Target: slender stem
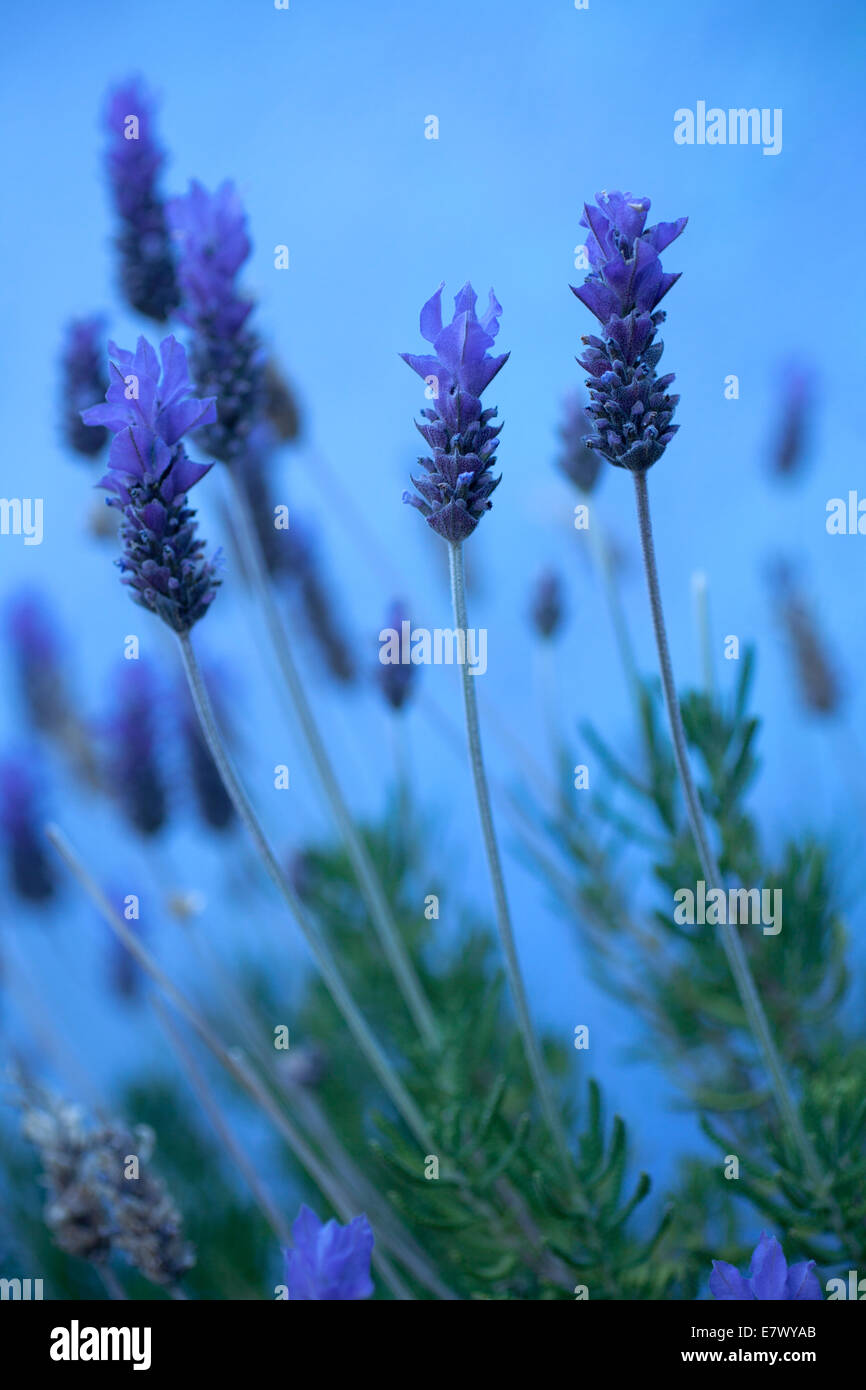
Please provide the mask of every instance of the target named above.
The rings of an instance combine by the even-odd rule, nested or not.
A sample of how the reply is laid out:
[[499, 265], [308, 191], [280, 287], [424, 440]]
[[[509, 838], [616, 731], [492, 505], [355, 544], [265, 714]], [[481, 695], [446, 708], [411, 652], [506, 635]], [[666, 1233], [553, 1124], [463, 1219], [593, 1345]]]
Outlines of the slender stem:
[[[722, 877], [709, 839], [697, 790], [692, 776], [665, 625], [653, 539], [647, 484], [645, 472], [635, 472], [634, 477], [639, 527], [646, 579], [663, 689], [676, 763], [685, 798], [687, 814], [702, 870], [708, 889], [721, 889]], [[826, 1184], [817, 1155], [805, 1130], [751, 972], [741, 938], [733, 923], [726, 920], [721, 927], [721, 940], [747, 1019], [767, 1068], [779, 1110], [801, 1153], [806, 1170], [821, 1192]]]
[[[189, 999], [176, 985], [128, 927], [84, 864], [59, 826], [52, 824], [46, 826], [46, 837], [78, 881], [108, 925], [137, 962], [192, 1028], [221, 1065], [268, 1117], [277, 1132], [345, 1223], [356, 1214], [339, 1181], [327, 1168], [301, 1132], [276, 1104], [270, 1092], [251, 1067], [241, 1048], [226, 1048]], [[384, 1256], [374, 1248], [373, 1259], [398, 1299], [412, 1299], [412, 1295]]]
[[580, 492], [590, 512], [590, 524], [588, 530], [590, 548], [599, 572], [619, 653], [629, 692], [639, 716], [641, 708], [641, 685], [630, 634], [623, 606], [610, 543], [595, 504], [590, 504], [590, 493]]
[[346, 803], [308, 699], [273, 595], [248, 499], [242, 484], [234, 471], [229, 470], [239, 540], [250, 580], [263, 615], [292, 704], [365, 902], [383, 950], [422, 1038], [436, 1051], [442, 1046], [439, 1029], [396, 924], [378, 875]]
[[238, 1170], [281, 1246], [291, 1245], [291, 1232], [277, 1205], [223, 1116], [222, 1112], [192, 1054], [183, 1041], [167, 1010], [154, 992], [151, 996], [151, 1005], [196, 1097], [232, 1161]]
[[[465, 659], [460, 663], [469, 754], [486, 856], [493, 889], [497, 922], [509, 983], [514, 1000], [528, 1064], [549, 1128], [565, 1165], [570, 1166], [568, 1143], [550, 1089], [539, 1044], [533, 1026], [515, 945], [499, 850], [493, 820], [482, 749], [480, 728], [473, 676]], [[468, 629], [462, 544], [449, 545], [452, 598], [457, 629], [464, 633], [464, 643], [468, 642]]]
[[245, 826], [267, 871], [301, 930], [332, 998], [365, 1056], [409, 1128], [427, 1152], [432, 1152], [432, 1138], [420, 1111], [404, 1086], [355, 1003], [334, 957], [307, 914], [301, 901], [280, 865], [238, 775], [218, 728], [212, 706], [188, 633], [177, 635], [190, 691], [202, 731], [222, 781], [240, 819]]

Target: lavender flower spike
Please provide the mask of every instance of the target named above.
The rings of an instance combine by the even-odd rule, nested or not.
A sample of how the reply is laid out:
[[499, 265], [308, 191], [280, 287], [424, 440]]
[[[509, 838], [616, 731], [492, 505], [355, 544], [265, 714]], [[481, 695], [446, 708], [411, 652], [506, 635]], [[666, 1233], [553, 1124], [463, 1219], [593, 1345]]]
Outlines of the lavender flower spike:
[[363, 1300], [373, 1293], [373, 1285], [369, 1270], [374, 1241], [373, 1233], [365, 1216], [358, 1216], [345, 1227], [333, 1219], [324, 1224], [311, 1209], [303, 1204], [292, 1228], [294, 1248], [285, 1252], [285, 1280], [290, 1300], [323, 1301]]
[[636, 472], [645, 472], [660, 458], [679, 427], [670, 423], [679, 397], [666, 394], [674, 375], [657, 378], [655, 369], [663, 352], [663, 343], [655, 335], [666, 314], [656, 306], [680, 276], [663, 271], [659, 255], [684, 230], [687, 218], [644, 228], [651, 200], [617, 192], [597, 194], [597, 206], [587, 204], [580, 224], [589, 228], [586, 250], [591, 269], [583, 285], [572, 290], [600, 322], [602, 336], [585, 336], [586, 351], [579, 361], [589, 374], [587, 381], [591, 399], [586, 413], [595, 431], [586, 443], [615, 465]]
[[121, 277], [125, 295], [132, 307], [159, 322], [165, 321], [178, 306], [179, 297], [165, 212], [158, 189], [158, 175], [164, 159], [163, 151], [155, 139], [153, 105], [150, 95], [140, 80], [134, 79], [110, 93], [105, 124], [108, 132], [107, 170], [115, 206], [121, 225], [116, 244], [121, 258]]
[[109, 344], [111, 381], [104, 402], [81, 413], [85, 424], [104, 425], [114, 436], [109, 455], [109, 471], [99, 485], [114, 494], [108, 502], [123, 514], [121, 533], [125, 553], [118, 563], [137, 603], [160, 616], [175, 632], [185, 633], [205, 614], [218, 588], [218, 558], [210, 562], [203, 557], [204, 542], [196, 535], [195, 513], [186, 505], [188, 490], [208, 473], [212, 465], [199, 465], [188, 459], [181, 436], [216, 419], [215, 400], [193, 398], [184, 348], [170, 335], [160, 345], [161, 365], [153, 346], [142, 336], [134, 353]]
[[763, 1232], [751, 1258], [750, 1277], [745, 1277], [731, 1264], [721, 1261], [713, 1261], [713, 1270], [709, 1280], [711, 1293], [717, 1300], [822, 1301], [823, 1297], [819, 1281], [814, 1272], [814, 1260], [804, 1261], [788, 1267], [782, 1247], [776, 1238]]
[[476, 294], [468, 281], [455, 298], [455, 312], [451, 323], [443, 326], [441, 304], [442, 285], [421, 309], [420, 328], [422, 336], [433, 345], [434, 355], [401, 354], [404, 361], [426, 381], [433, 407], [421, 411], [425, 423], [415, 423], [434, 455], [418, 459], [427, 476], [411, 479], [420, 496], [405, 492], [402, 499], [420, 510], [433, 530], [450, 543], [461, 544], [474, 530], [483, 514], [491, 507], [490, 497], [501, 479], [491, 476], [500, 428], [489, 423], [498, 414], [495, 408], [482, 409], [480, 397], [511, 354], [492, 356], [488, 353], [498, 332], [501, 307], [491, 289], [487, 309], [480, 319], [475, 315]]

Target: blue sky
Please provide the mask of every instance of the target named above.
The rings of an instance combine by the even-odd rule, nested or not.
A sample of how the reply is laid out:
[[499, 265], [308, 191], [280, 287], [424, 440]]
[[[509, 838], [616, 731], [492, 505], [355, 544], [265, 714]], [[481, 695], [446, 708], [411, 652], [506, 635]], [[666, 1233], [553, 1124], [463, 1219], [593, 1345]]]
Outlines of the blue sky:
[[[678, 375], [680, 434], [650, 478], [662, 578], [680, 682], [698, 679], [700, 665], [689, 590], [693, 571], [707, 572], [719, 666], [724, 635], [756, 643], [765, 771], [755, 797], [769, 841], [813, 825], [833, 831], [848, 884], [856, 883], [855, 803], [844, 771], [845, 735], [803, 725], [762, 581], [768, 559], [781, 551], [793, 558], [848, 676], [851, 725], [865, 712], [857, 677], [866, 606], [859, 538], [826, 536], [825, 501], [861, 484], [863, 39], [856, 3], [691, 4], [552, 0], [443, 0], [436, 7], [293, 0], [289, 12], [266, 4], [153, 0], [145, 6], [21, 7], [6, 16], [0, 93], [3, 275], [0, 292], [8, 349], [1, 380], [6, 428], [0, 492], [45, 498], [45, 541], [39, 548], [0, 537], [0, 596], [30, 580], [49, 590], [76, 641], [82, 689], [93, 706], [105, 705], [104, 681], [131, 630], [162, 641], [121, 591], [108, 553], [83, 533], [92, 500], [88, 472], [65, 454], [55, 427], [55, 365], [62, 325], [69, 316], [103, 309], [122, 344], [140, 330], [115, 293], [98, 118], [107, 85], [138, 70], [160, 94], [167, 191], [235, 178], [248, 208], [254, 248], [246, 284], [261, 300], [258, 323], [297, 384], [308, 421], [308, 443], [285, 458], [285, 499], [318, 523], [343, 613], [370, 665], [388, 601], [404, 593], [417, 624], [449, 625], [443, 553], [400, 497], [417, 452], [418, 383], [396, 354], [419, 349], [418, 308], [443, 279], [450, 295], [468, 278], [482, 294], [492, 283], [504, 308], [499, 343], [513, 355], [490, 392], [505, 422], [495, 507], [471, 541], [472, 624], [489, 628], [489, 669], [480, 692], [492, 774], [509, 781], [511, 753], [489, 724], [489, 712], [538, 750], [544, 738], [526, 610], [529, 586], [546, 563], [568, 577], [570, 625], [556, 653], [557, 697], [567, 731], [589, 717], [627, 754], [634, 741], [616, 653], [582, 539], [571, 527], [572, 496], [553, 468], [562, 399], [581, 379], [574, 360], [590, 317], [569, 291], [582, 202], [603, 187], [649, 195], [658, 218], [690, 217], [666, 261], [684, 275], [667, 300], [665, 367]], [[510, 862], [521, 952], [536, 1012], [559, 1030], [591, 1023], [593, 1068], [637, 1130], [643, 1164], [664, 1169], [693, 1128], [668, 1114], [669, 1090], [652, 1065], [622, 1062], [634, 1026], [588, 983], [573, 929], [545, 911], [539, 886]], [[243, 609], [227, 584], [202, 635], [210, 649], [244, 671], [251, 777], [262, 787], [275, 760], [297, 760], [288, 844], [327, 824], [298, 746], [272, 732], [277, 723]], [[141, 1057], [120, 1020], [90, 1010], [96, 936], [72, 894], [61, 947], [31, 932], [35, 977], [72, 1022], [85, 1065], [95, 1067], [118, 1038], [130, 1065]], [[414, 785], [425, 803], [448, 817], [448, 847], [467, 897], [488, 906], [468, 781], [418, 711], [409, 720]], [[318, 694], [323, 723], [355, 806], [380, 806], [389, 751], [385, 721], [373, 695], [337, 696], [324, 684]], [[770, 482], [767, 466], [782, 364], [792, 357], [813, 367], [819, 386], [810, 472], [795, 489]], [[750, 146], [677, 146], [673, 112], [703, 100], [708, 106], [782, 108], [783, 149], [773, 158]], [[635, 642], [647, 668], [653, 659], [627, 478], [609, 469], [597, 508], [626, 555], [625, 594]], [[92, 854], [105, 853], [107, 825], [62, 787], [67, 821]], [[424, 671], [426, 693], [458, 715], [455, 672]], [[173, 853], [204, 856], [195, 873], [208, 880], [208, 852], [180, 831]], [[217, 538], [216, 487], [202, 511]], [[0, 701], [0, 734], [9, 741], [14, 715]], [[289, 245], [291, 269], [274, 269], [276, 245]], [[438, 116], [439, 140], [424, 139], [425, 117]], [[740, 399], [725, 400], [724, 381], [735, 373]]]

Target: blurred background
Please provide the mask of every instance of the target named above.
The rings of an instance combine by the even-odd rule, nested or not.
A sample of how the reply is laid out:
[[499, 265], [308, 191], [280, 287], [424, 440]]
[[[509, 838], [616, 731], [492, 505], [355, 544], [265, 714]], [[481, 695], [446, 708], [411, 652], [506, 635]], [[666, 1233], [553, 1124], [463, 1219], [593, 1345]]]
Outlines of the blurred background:
[[[0, 536], [0, 602], [5, 610], [0, 749], [32, 773], [39, 816], [57, 818], [114, 895], [142, 891], [141, 930], [185, 978], [197, 971], [188, 931], [201, 932], [224, 962], [267, 951], [277, 910], [238, 833], [201, 827], [171, 728], [156, 729], [170, 799], [165, 827], [146, 838], [47, 754], [23, 720], [7, 614], [23, 593], [40, 592], [86, 729], [110, 742], [126, 635], [171, 673], [173, 653], [157, 621], [131, 604], [112, 565], [117, 542], [100, 535], [99, 468], [69, 453], [60, 431], [59, 358], [66, 321], [97, 312], [124, 347], [143, 329], [117, 292], [101, 120], [107, 88], [137, 72], [157, 94], [166, 196], [233, 177], [247, 208], [254, 247], [244, 285], [259, 301], [255, 322], [297, 396], [301, 431], [279, 454], [274, 494], [308, 531], [354, 679], [335, 678], [307, 622], [303, 658], [330, 750], [355, 811], [381, 815], [401, 756], [430, 825], [430, 873], [450, 879], [440, 930], [454, 932], [464, 907], [489, 915], [490, 900], [463, 753], [457, 671], [423, 667], [397, 732], [376, 684], [378, 635], [396, 598], [417, 626], [450, 626], [446, 549], [400, 500], [418, 453], [419, 384], [397, 353], [420, 350], [418, 308], [444, 279], [448, 300], [468, 278], [483, 297], [492, 284], [504, 309], [498, 346], [512, 357], [487, 395], [504, 420], [495, 506], [467, 546], [472, 626], [488, 628], [488, 671], [477, 683], [492, 780], [519, 789], [559, 775], [551, 757], [551, 718], [575, 762], [591, 761], [578, 726], [590, 719], [626, 762], [636, 745], [628, 694], [586, 535], [571, 524], [577, 495], [557, 465], [568, 400], [582, 380], [574, 359], [590, 317], [571, 294], [582, 203], [605, 187], [651, 196], [651, 220], [690, 219], [666, 260], [683, 277], [667, 299], [664, 368], [677, 375], [680, 433], [650, 480], [660, 564], [677, 676], [683, 686], [703, 678], [692, 576], [706, 576], [717, 680], [732, 682], [723, 640], [755, 645], [763, 772], [753, 794], [767, 842], [817, 826], [832, 837], [857, 958], [865, 960], [860, 886], [866, 770], [855, 734], [865, 713], [860, 662], [866, 603], [860, 538], [826, 534], [826, 504], [862, 483], [861, 396], [863, 33], [859, 4], [732, 0], [728, 5], [551, 0], [373, 4], [203, 0], [120, 7], [84, 1], [72, 7], [20, 8], [4, 16], [2, 188], [3, 496], [44, 498], [44, 543]], [[34, 1019], [52, 1024], [40, 1047], [60, 1089], [93, 1092], [164, 1057], [165, 1039], [115, 984], [109, 935], [74, 885], [53, 862], [54, 892], [38, 903], [0, 885], [1, 1023], [8, 1042], [35, 1051]], [[579, 1022], [591, 1027], [586, 1065], [630, 1123], [641, 1164], [665, 1180], [679, 1154], [702, 1143], [630, 1016], [590, 982], [575, 926], [556, 912], [519, 846], [515, 822], [499, 804], [519, 947], [535, 1015], [566, 1043]], [[280, 715], [229, 547], [225, 583], [201, 631], [253, 789], [286, 860], [332, 832], [301, 743]], [[654, 663], [628, 478], [604, 466], [591, 506], [615, 550], [628, 624], [644, 670]], [[754, 146], [677, 146], [674, 111], [706, 106], [782, 108], [784, 145], [774, 158]], [[838, 691], [816, 702], [795, 670], [778, 591], [781, 559], [830, 655]], [[544, 655], [529, 616], [535, 584], [551, 568], [562, 578], [566, 621]], [[217, 476], [196, 497], [210, 544], [227, 543]], [[274, 764], [291, 767], [291, 791], [273, 792]], [[274, 268], [277, 246], [289, 246], [290, 269]], [[427, 117], [438, 117], [438, 140], [424, 138]], [[292, 941], [298, 973], [307, 968], [302, 945]]]

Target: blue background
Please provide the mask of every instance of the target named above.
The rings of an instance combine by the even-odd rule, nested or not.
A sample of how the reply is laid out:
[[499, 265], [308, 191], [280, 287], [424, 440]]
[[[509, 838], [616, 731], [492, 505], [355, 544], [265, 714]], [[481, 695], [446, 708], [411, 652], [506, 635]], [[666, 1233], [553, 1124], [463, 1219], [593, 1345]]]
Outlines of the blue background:
[[[574, 359], [590, 317], [569, 292], [582, 202], [603, 187], [650, 195], [655, 219], [689, 214], [689, 227], [665, 258], [683, 276], [667, 300], [665, 367], [678, 375], [680, 434], [650, 478], [662, 579], [680, 683], [701, 675], [690, 588], [694, 570], [708, 575], [718, 673], [725, 634], [757, 644], [764, 772], [755, 796], [769, 844], [814, 825], [833, 837], [856, 940], [864, 768], [851, 735], [865, 709], [858, 671], [866, 605], [861, 538], [826, 536], [825, 502], [862, 484], [863, 179], [862, 7], [847, 3], [602, 3], [439, 0], [437, 6], [293, 0], [287, 13], [268, 2], [149, 4], [24, 7], [6, 15], [0, 112], [7, 135], [0, 161], [4, 327], [2, 495], [45, 497], [45, 543], [0, 537], [0, 590], [35, 581], [51, 593], [76, 651], [76, 678], [89, 712], [104, 711], [126, 633], [157, 651], [165, 637], [121, 592], [109, 548], [86, 535], [92, 477], [63, 450], [56, 426], [56, 357], [67, 318], [105, 308], [113, 335], [125, 345], [140, 328], [116, 296], [99, 118], [107, 85], [139, 71], [159, 94], [166, 192], [236, 178], [248, 210], [254, 248], [245, 283], [262, 300], [257, 322], [299, 388], [308, 425], [306, 444], [286, 454], [284, 494], [294, 511], [317, 519], [341, 609], [369, 672], [388, 603], [402, 593], [417, 625], [449, 626], [444, 549], [400, 500], [417, 451], [418, 383], [396, 354], [420, 349], [418, 307], [443, 279], [449, 296], [469, 277], [483, 296], [492, 283], [504, 308], [499, 344], [513, 355], [489, 394], [505, 421], [495, 507], [469, 544], [471, 624], [489, 628], [489, 672], [478, 682], [492, 777], [514, 782], [513, 734], [546, 759], [538, 653], [525, 619], [531, 582], [551, 562], [568, 578], [570, 622], [554, 661], [559, 713], [579, 761], [578, 720], [592, 718], [627, 758], [636, 745], [623, 681], [585, 540], [571, 525], [573, 494], [554, 468], [563, 398], [581, 380]], [[637, 1038], [634, 1021], [589, 983], [574, 928], [548, 910], [544, 889], [516, 863], [513, 826], [501, 814], [524, 970], [536, 1013], [567, 1038], [577, 1022], [591, 1024], [589, 1066], [634, 1128], [641, 1164], [664, 1176], [679, 1148], [697, 1142], [691, 1118], [668, 1113], [674, 1097], [644, 1041], [641, 1061], [622, 1054]], [[63, 1064], [92, 1078], [165, 1055], [159, 1038], [100, 997], [104, 934], [71, 886], [51, 927], [3, 897], [4, 943], [10, 970], [63, 1041]], [[200, 634], [205, 648], [238, 671], [237, 715], [250, 779], [271, 829], [288, 851], [329, 825], [301, 749], [279, 721], [241, 599], [230, 577]], [[432, 814], [431, 861], [456, 889], [442, 913], [446, 931], [462, 901], [490, 907], [468, 781], [458, 753], [417, 706], [406, 726], [415, 792]], [[764, 586], [766, 560], [781, 551], [793, 557], [847, 679], [846, 727], [805, 723]], [[373, 689], [347, 696], [321, 680], [316, 697], [332, 751], [357, 809], [381, 808], [393, 761], [387, 718]], [[271, 941], [280, 927], [270, 898], [238, 924], [227, 920], [218, 847], [203, 845], [190, 818], [175, 831], [157, 876], [207, 893], [202, 926], [228, 952], [230, 939]], [[771, 479], [767, 455], [778, 423], [781, 367], [792, 357], [810, 365], [818, 390], [809, 473], [796, 487]], [[106, 878], [125, 887], [145, 873], [142, 852], [108, 812], [55, 780], [50, 808]], [[783, 108], [783, 151], [674, 144], [674, 110], [696, 104]], [[598, 493], [598, 512], [624, 552], [627, 612], [644, 667], [654, 663], [627, 477], [608, 469]], [[424, 669], [424, 693], [460, 722], [455, 670]], [[216, 476], [198, 498], [208, 536], [222, 538]], [[188, 971], [188, 940], [160, 929], [161, 955]], [[272, 766], [292, 765], [291, 805], [270, 790]], [[290, 246], [291, 270], [274, 270], [274, 246]], [[10, 701], [0, 711], [4, 746], [14, 735]], [[739, 376], [739, 401], [724, 399], [724, 378]], [[423, 138], [427, 115], [439, 116], [439, 140]]]

